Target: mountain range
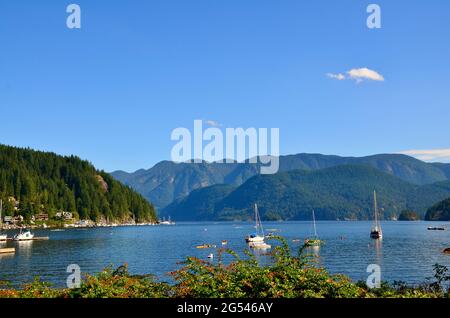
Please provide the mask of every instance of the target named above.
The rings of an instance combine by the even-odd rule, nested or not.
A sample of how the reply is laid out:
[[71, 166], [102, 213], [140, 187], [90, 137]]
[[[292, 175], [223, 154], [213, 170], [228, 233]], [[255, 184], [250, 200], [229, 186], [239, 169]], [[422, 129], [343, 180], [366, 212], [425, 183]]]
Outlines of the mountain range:
[[258, 204], [260, 212], [262, 218], [268, 220], [311, 220], [311, 211], [315, 210], [317, 218], [323, 220], [367, 220], [373, 218], [373, 191], [377, 190], [379, 201], [380, 215], [381, 219], [396, 219], [401, 212], [405, 210], [416, 211], [422, 218], [429, 207], [441, 200], [450, 197], [450, 181], [443, 181], [426, 185], [416, 185], [405, 181], [369, 166], [359, 165], [345, 165], [311, 171], [303, 170], [296, 170], [270, 175], [258, 175], [251, 178], [240, 186], [218, 185], [195, 190], [189, 196], [177, 200], [163, 210], [163, 214], [171, 215], [173, 219], [182, 220], [247, 220], [253, 217], [252, 207], [254, 203]]
[[[237, 218], [238, 213], [233, 213], [249, 207], [238, 195], [251, 185], [259, 190], [254, 193], [261, 193], [262, 184], [271, 184], [273, 197], [262, 195], [281, 207], [275, 208], [269, 204], [265, 207], [261, 207], [267, 218], [302, 218], [311, 207], [315, 207], [319, 217], [330, 219], [341, 218], [368, 218], [364, 210], [370, 207], [370, 195], [375, 187], [385, 195], [386, 207], [393, 218], [403, 208], [412, 208], [422, 215], [431, 205], [450, 196], [448, 189], [450, 177], [450, 164], [440, 163], [427, 163], [405, 155], [397, 154], [384, 154], [362, 157], [344, 157], [332, 155], [310, 154], [302, 154], [280, 156], [280, 172], [275, 175], [259, 176], [259, 164], [243, 163], [176, 163], [164, 161], [147, 170], [142, 169], [132, 173], [117, 171], [111, 174], [118, 180], [135, 189], [155, 205], [163, 215], [173, 214], [173, 218], [194, 220], [199, 219], [220, 219]], [[352, 192], [355, 184], [359, 184], [361, 195], [356, 198]], [[322, 202], [329, 202], [332, 198], [336, 199], [336, 203], [321, 210]], [[293, 200], [284, 207], [278, 200], [286, 200], [285, 195]], [[186, 211], [187, 207], [194, 208], [198, 212]], [[287, 209], [295, 207], [297, 212], [288, 212]], [[326, 176], [330, 174], [334, 176], [333, 182]], [[286, 191], [279, 193], [277, 186]], [[345, 166], [352, 168], [345, 170]], [[352, 202], [354, 198], [358, 203]], [[198, 213], [204, 215], [191, 215]]]

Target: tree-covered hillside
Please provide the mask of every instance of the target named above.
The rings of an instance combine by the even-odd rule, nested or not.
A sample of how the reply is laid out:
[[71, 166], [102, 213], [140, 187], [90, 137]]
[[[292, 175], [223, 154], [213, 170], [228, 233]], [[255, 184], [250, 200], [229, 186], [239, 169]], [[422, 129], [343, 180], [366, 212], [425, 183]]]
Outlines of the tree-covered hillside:
[[196, 204], [187, 204], [193, 201], [190, 195], [164, 209], [163, 213], [170, 214], [174, 212], [185, 214], [183, 219], [195, 220], [195, 210], [197, 206], [209, 207], [210, 211], [203, 211], [203, 216], [209, 216], [211, 220], [236, 219], [249, 219], [253, 217], [252, 206], [256, 202], [264, 219], [303, 220], [311, 218], [311, 210], [315, 210], [317, 219], [329, 220], [344, 219], [366, 220], [373, 218], [373, 190], [377, 190], [381, 216], [385, 219], [395, 219], [404, 209], [411, 209], [418, 212], [423, 216], [427, 208], [436, 202], [450, 196], [450, 182], [442, 182], [431, 185], [421, 186], [415, 185], [371, 167], [362, 165], [344, 165], [313, 171], [297, 170], [270, 175], [258, 175], [250, 179], [224, 197], [223, 194], [214, 197], [210, 195], [203, 197], [202, 192], [209, 191], [209, 187], [195, 191]]
[[175, 201], [170, 205], [166, 209], [168, 216], [178, 221], [193, 221], [191, 220], [200, 221], [215, 219], [215, 213], [216, 207], [215, 205], [231, 193], [235, 188], [229, 185], [214, 185], [209, 187], [198, 189], [193, 191], [186, 197]]
[[3, 201], [4, 215], [12, 215], [19, 214], [29, 219], [33, 215], [41, 213], [48, 213], [51, 217], [58, 211], [74, 212], [80, 219], [122, 221], [134, 219], [138, 221], [149, 221], [156, 220], [155, 209], [139, 194], [115, 180], [108, 174], [102, 171], [98, 171], [88, 162], [73, 156], [69, 157], [59, 156], [53, 153], [42, 152], [0, 145], [0, 197]]
[[438, 203], [432, 207], [428, 210], [425, 218], [426, 220], [435, 221], [450, 221], [450, 198], [448, 198]]

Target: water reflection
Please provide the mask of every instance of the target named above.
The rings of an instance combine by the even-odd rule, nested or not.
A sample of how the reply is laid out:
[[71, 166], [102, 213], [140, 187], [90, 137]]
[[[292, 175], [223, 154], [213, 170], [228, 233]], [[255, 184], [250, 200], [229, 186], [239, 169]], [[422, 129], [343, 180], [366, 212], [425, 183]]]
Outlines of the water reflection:
[[320, 246], [316, 245], [318, 246], [312, 246], [311, 249], [313, 253], [312, 254], [317, 258], [321, 257], [320, 256], [319, 251], [320, 253]]
[[375, 260], [376, 264], [380, 266], [381, 269], [382, 265], [382, 238], [375, 240], [375, 245], [374, 243], [375, 249]]
[[[234, 251], [243, 259], [247, 259], [246, 251], [258, 259], [261, 265], [273, 261], [272, 257], [265, 255], [272, 253], [279, 244], [276, 240], [267, 241], [273, 248], [267, 251], [249, 249], [243, 238], [250, 232], [253, 223], [216, 223], [178, 223], [173, 227], [133, 227], [115, 228], [110, 236], [111, 229], [68, 229], [64, 231], [36, 230], [36, 236], [50, 236], [50, 241], [22, 242], [8, 242], [5, 247], [16, 247], [16, 254], [12, 256], [3, 256], [0, 260], [0, 280], [9, 280], [18, 286], [23, 282], [31, 282], [36, 274], [63, 288], [67, 277], [65, 270], [68, 264], [79, 264], [83, 272], [92, 274], [100, 271], [109, 265], [119, 266], [126, 262], [130, 267], [130, 272], [138, 274], [154, 273], [161, 280], [167, 280], [167, 272], [181, 268], [179, 262], [184, 260], [189, 256], [216, 263], [220, 261], [218, 250], [196, 249], [197, 245], [208, 243], [220, 246], [223, 239], [228, 241], [226, 248]], [[388, 222], [382, 226], [387, 236], [382, 241], [369, 239], [367, 230], [371, 223], [367, 222], [325, 222], [320, 222], [321, 237], [326, 243], [319, 248], [310, 247], [304, 254], [309, 254], [331, 273], [341, 273], [349, 276], [355, 281], [367, 279], [366, 267], [370, 264], [382, 265], [382, 279], [387, 281], [402, 280], [408, 283], [421, 283], [433, 274], [432, 266], [437, 262], [450, 267], [450, 258], [442, 252], [444, 246], [448, 246], [448, 236], [446, 232], [428, 231], [422, 222]], [[310, 222], [286, 222], [282, 223], [268, 222], [267, 228], [280, 229], [284, 238], [288, 241], [293, 255], [297, 255], [299, 248], [303, 246], [304, 238], [309, 237]], [[224, 265], [234, 260], [234, 256], [224, 253], [222, 258]], [[206, 256], [214, 251], [214, 259], [210, 260]]]
[[29, 240], [31, 241], [17, 241], [15, 242], [16, 252], [19, 252], [22, 257], [25, 256], [26, 258], [30, 258], [32, 253], [32, 251], [33, 241]]
[[3, 254], [0, 254], [0, 261], [12, 259], [14, 258], [14, 253], [7, 253]]

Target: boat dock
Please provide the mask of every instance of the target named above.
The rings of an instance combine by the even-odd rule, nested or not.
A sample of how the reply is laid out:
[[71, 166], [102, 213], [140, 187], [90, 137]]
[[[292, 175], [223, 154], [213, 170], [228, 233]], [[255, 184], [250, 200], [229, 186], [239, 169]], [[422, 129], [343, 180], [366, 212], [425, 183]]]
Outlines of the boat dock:
[[15, 253], [15, 248], [0, 248], [0, 254], [11, 254]]
[[[31, 239], [26, 240], [22, 240], [22, 242], [25, 241], [44, 241], [49, 240], [49, 239], [48, 235], [47, 237], [35, 237]], [[14, 241], [14, 239], [12, 238], [7, 238], [7, 241]]]

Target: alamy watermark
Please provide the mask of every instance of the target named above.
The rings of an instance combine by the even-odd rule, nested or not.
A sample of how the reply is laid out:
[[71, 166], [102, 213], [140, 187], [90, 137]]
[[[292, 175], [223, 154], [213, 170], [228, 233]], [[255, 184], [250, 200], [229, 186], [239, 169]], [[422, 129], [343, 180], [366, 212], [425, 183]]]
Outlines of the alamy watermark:
[[378, 288], [382, 287], [381, 286], [381, 267], [377, 264], [370, 264], [367, 268], [366, 270], [369, 275], [366, 281], [366, 284], [369, 289]]
[[174, 129], [171, 134], [171, 141], [178, 141], [173, 147], [171, 151], [171, 160], [178, 163], [187, 162], [204, 162], [224, 163], [244, 162], [247, 158], [249, 163], [261, 163], [260, 174], [274, 174], [278, 172], [279, 168], [279, 128], [226, 128], [225, 131], [217, 127], [211, 127], [204, 129], [202, 120], [194, 120], [193, 135], [190, 130], [182, 127]]
[[377, 4], [370, 4], [367, 8], [367, 13], [369, 13], [370, 14], [367, 19], [366, 23], [368, 28], [371, 29], [380, 29], [381, 27], [381, 7]]
[[81, 269], [79, 265], [75, 264], [72, 264], [67, 267], [66, 272], [71, 274], [67, 277], [66, 284], [69, 289], [78, 288], [81, 286]]
[[66, 18], [66, 24], [69, 29], [81, 29], [81, 8], [79, 5], [75, 4], [71, 4], [67, 6], [66, 11], [66, 12], [71, 14]]

